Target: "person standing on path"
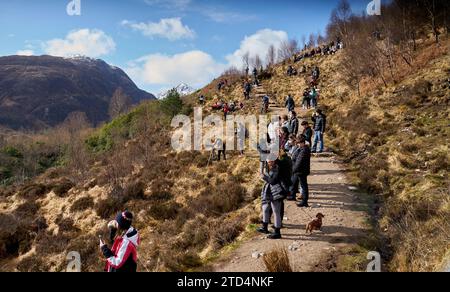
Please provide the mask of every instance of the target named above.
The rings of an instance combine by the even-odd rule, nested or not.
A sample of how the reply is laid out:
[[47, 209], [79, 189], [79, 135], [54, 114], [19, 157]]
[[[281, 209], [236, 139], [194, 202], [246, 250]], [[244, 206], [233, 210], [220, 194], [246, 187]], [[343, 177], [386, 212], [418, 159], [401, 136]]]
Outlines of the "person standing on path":
[[308, 207], [309, 194], [309, 190], [307, 178], [310, 174], [310, 170], [311, 166], [310, 163], [311, 153], [309, 148], [306, 144], [305, 138], [301, 137], [297, 141], [298, 148], [296, 152], [293, 156], [293, 167], [292, 174], [293, 172], [292, 180], [291, 195], [289, 200], [296, 200], [296, 197], [299, 190], [299, 184], [302, 192], [302, 202], [298, 203], [298, 207]]
[[312, 145], [313, 130], [312, 129], [307, 121], [303, 121], [301, 125], [303, 129], [302, 134], [302, 135], [308, 143], [309, 145], [307, 146], [311, 147]]
[[[269, 157], [268, 161], [269, 169], [269, 173], [266, 175], [261, 175], [261, 178], [265, 183], [261, 194], [262, 204], [263, 221], [262, 226], [257, 231], [264, 234], [269, 234], [268, 239], [282, 239], [281, 233], [282, 223], [281, 213], [282, 209], [282, 201], [286, 198], [286, 193], [283, 189], [280, 177], [279, 167], [275, 159]], [[274, 232], [270, 234], [268, 229], [269, 223], [272, 212], [274, 216]]]
[[289, 123], [290, 123], [290, 127], [291, 133], [292, 135], [297, 136], [299, 131], [299, 121], [297, 117], [297, 115], [295, 111], [292, 111], [291, 113], [291, 117]]
[[[323, 153], [324, 149], [324, 135], [326, 128], [326, 117], [323, 113], [322, 110], [318, 109], [314, 114], [312, 118], [313, 123], [314, 123], [313, 127], [314, 131], [314, 140], [312, 148], [312, 153]], [[319, 151], [317, 148], [319, 145]]]
[[288, 112], [289, 113], [295, 110], [295, 102], [291, 95], [288, 95], [287, 99], [286, 97], [285, 107], [287, 108]]

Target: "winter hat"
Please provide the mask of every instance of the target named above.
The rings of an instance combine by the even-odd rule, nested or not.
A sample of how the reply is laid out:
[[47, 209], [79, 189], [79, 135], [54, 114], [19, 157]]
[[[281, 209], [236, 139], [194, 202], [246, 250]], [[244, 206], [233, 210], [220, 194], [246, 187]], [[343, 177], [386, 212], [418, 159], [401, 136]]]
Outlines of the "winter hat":
[[128, 230], [131, 226], [133, 218], [133, 217], [132, 213], [128, 211], [125, 211], [118, 214], [117, 213], [116, 220], [117, 222], [121, 230]]

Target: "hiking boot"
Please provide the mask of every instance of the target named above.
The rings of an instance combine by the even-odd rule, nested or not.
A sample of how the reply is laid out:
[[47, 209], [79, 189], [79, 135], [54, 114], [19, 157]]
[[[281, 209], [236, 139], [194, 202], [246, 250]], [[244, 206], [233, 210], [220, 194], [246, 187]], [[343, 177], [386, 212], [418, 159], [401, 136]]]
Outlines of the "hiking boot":
[[303, 203], [299, 203], [296, 205], [300, 208], [307, 208], [310, 206], [306, 203], [305, 203], [301, 202]]
[[[271, 228], [275, 230], [276, 229], [275, 225], [272, 225]], [[281, 229], [284, 229], [285, 228], [283, 224], [281, 225]]]
[[264, 234], [270, 234], [269, 230], [268, 229], [268, 225], [270, 224], [263, 223], [263, 226], [257, 229], [257, 232]]
[[279, 228], [276, 228], [274, 233], [270, 234], [268, 237], [268, 239], [277, 240], [275, 239], [280, 239], [282, 238], [281, 233]]

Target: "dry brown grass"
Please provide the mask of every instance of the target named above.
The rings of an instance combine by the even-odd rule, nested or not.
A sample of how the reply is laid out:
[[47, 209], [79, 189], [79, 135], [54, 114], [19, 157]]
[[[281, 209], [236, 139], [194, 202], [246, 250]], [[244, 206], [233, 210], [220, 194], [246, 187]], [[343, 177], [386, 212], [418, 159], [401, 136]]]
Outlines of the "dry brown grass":
[[288, 254], [287, 249], [283, 247], [284, 248], [277, 248], [267, 253], [263, 256], [263, 261], [265, 265], [266, 269], [267, 272], [274, 273], [289, 273], [293, 271], [292, 267], [291, 266]]

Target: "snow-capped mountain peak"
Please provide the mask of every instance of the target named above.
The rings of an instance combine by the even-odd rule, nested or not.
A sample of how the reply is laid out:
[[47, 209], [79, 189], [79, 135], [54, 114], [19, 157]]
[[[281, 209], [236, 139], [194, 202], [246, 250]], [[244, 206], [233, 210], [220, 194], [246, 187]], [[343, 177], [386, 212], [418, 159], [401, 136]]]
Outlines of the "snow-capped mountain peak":
[[[185, 83], [182, 83], [180, 84], [174, 88], [181, 96], [185, 96], [191, 94], [195, 92], [195, 89]], [[163, 92], [158, 95], [158, 99], [163, 99], [167, 97], [170, 90]]]

